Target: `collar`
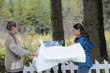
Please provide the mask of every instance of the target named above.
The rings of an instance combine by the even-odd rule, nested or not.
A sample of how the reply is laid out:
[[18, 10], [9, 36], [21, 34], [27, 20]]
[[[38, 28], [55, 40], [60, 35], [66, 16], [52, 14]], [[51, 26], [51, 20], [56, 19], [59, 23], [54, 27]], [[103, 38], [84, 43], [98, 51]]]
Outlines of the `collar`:
[[79, 36], [78, 34], [74, 40], [74, 44], [76, 39], [77, 38], [81, 37], [81, 34], [79, 34]]
[[76, 36], [76, 38], [80, 36], [82, 34], [80, 34]]

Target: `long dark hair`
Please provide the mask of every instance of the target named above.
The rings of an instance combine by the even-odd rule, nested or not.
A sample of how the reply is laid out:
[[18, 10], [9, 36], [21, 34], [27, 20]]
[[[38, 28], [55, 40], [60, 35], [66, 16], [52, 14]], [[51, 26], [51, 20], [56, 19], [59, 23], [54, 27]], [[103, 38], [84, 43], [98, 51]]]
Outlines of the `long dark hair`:
[[6, 27], [9, 32], [13, 38], [16, 44], [17, 44], [17, 43], [15, 36], [10, 32], [12, 28], [12, 27], [16, 27], [17, 25], [15, 21], [8, 21], [8, 22]]
[[82, 25], [83, 24], [77, 23], [72, 27], [77, 30], [79, 29], [80, 30], [80, 34], [84, 37], [88, 39], [90, 42], [90, 37], [88, 32], [86, 31]]

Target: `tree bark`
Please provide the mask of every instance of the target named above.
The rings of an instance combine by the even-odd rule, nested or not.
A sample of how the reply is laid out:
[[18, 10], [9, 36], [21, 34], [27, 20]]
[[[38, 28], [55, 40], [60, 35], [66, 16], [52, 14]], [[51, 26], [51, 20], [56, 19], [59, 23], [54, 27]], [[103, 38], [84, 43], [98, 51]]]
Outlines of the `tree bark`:
[[108, 56], [107, 51], [106, 42], [104, 33], [104, 29], [103, 20], [104, 20], [103, 15], [103, 5], [102, 7], [103, 3], [102, 5], [102, 0], [83, 0], [84, 14], [83, 24], [84, 26], [90, 34], [91, 36], [91, 41], [93, 42], [94, 46], [95, 47], [91, 50], [91, 54], [90, 54], [92, 58], [93, 62], [94, 62], [95, 59], [99, 61], [100, 62], [104, 59], [108, 60]]
[[52, 28], [52, 36], [53, 40], [64, 40], [64, 33], [63, 26], [62, 13], [62, 7], [61, 0], [50, 0], [51, 4], [51, 14]]
[[[51, 15], [52, 29], [52, 36], [53, 40], [64, 40], [64, 33], [63, 26], [62, 13], [62, 7], [61, 0], [50, 0], [51, 4]], [[61, 64], [59, 64], [59, 68], [58, 73], [62, 73], [61, 68]], [[52, 69], [51, 68], [51, 73], [53, 73]]]

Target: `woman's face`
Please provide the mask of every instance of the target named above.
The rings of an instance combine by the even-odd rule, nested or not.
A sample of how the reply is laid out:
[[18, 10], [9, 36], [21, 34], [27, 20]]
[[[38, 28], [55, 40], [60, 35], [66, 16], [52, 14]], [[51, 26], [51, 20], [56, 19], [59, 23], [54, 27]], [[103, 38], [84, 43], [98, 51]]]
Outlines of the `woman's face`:
[[77, 37], [80, 33], [80, 30], [79, 29], [75, 29], [74, 27], [73, 32]]
[[15, 28], [13, 25], [11, 32], [12, 30], [12, 34], [16, 34], [18, 30], [17, 23]]

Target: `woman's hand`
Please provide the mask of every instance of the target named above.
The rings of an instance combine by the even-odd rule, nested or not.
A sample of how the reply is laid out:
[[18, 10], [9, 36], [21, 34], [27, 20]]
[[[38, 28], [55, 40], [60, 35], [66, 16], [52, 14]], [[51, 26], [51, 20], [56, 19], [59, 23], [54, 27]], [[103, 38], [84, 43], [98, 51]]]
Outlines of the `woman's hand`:
[[38, 57], [38, 53], [32, 53], [32, 55]]

